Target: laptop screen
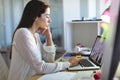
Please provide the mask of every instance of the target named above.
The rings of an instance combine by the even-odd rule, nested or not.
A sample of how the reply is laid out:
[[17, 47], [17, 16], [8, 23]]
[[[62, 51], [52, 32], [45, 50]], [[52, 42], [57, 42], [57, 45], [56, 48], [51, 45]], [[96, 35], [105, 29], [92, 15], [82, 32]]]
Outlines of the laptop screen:
[[105, 47], [105, 38], [101, 38], [101, 36], [97, 36], [97, 37], [92, 48], [90, 56], [90, 59], [94, 62], [100, 66], [102, 65], [103, 61], [103, 54]]

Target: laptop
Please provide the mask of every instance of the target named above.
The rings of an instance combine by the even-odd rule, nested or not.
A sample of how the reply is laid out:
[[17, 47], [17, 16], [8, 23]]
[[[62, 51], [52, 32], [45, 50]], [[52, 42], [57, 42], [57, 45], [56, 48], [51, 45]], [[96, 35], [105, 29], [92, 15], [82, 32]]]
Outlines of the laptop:
[[97, 36], [95, 41], [92, 47], [91, 52], [89, 56], [82, 56], [83, 58], [79, 63], [78, 65], [71, 67], [68, 68], [68, 70], [95, 70], [100, 69], [100, 68], [103, 63], [103, 54], [105, 47], [105, 38], [100, 37], [102, 36]]

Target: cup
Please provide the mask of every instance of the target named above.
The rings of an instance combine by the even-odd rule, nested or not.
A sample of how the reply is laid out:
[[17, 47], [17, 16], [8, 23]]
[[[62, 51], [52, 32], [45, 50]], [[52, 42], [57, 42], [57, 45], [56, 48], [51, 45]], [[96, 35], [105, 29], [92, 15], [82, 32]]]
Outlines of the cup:
[[79, 53], [81, 50], [82, 49], [78, 46], [75, 46], [74, 51], [75, 53]]

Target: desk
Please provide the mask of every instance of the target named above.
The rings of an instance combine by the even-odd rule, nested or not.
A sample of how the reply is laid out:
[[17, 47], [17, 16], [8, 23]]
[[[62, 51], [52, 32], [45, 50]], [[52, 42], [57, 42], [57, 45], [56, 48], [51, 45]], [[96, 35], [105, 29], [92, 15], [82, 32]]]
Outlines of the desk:
[[33, 76], [28, 78], [28, 80], [36, 80], [43, 75], [39, 75], [37, 74]]
[[[39, 75], [39, 74], [37, 74], [29, 78], [28, 78], [28, 80], [37, 80], [40, 77], [44, 75]], [[55, 62], [61, 61], [62, 60], [63, 56], [57, 59]], [[68, 71], [68, 70], [65, 70], [63, 72], [74, 72], [74, 73], [77, 73], [78, 71]], [[87, 73], [90, 72], [90, 75], [92, 75], [91, 72], [93, 73], [93, 70], [89, 70], [88, 72], [86, 71]], [[85, 71], [82, 72], [82, 70], [80, 74], [83, 73], [82, 75], [84, 75], [85, 74], [86, 75]], [[90, 72], [91, 71], [91, 72]], [[84, 73], [83, 72], [84, 72]]]
[[[40, 77], [44, 75], [42, 75], [37, 74], [33, 76], [28, 78], [28, 80], [36, 80]], [[120, 77], [120, 61], [116, 72], [115, 77], [119, 77], [118, 76]], [[61, 61], [63, 57], [62, 55], [61, 57], [56, 60], [55, 62]], [[78, 71], [69, 71], [65, 70], [66, 73], [66, 71], [69, 72], [73, 72], [77, 73]], [[82, 73], [84, 72], [80, 71], [82, 74], [83, 76], [84, 74]], [[101, 70], [96, 70], [99, 71]], [[91, 71], [93, 71], [92, 69]]]

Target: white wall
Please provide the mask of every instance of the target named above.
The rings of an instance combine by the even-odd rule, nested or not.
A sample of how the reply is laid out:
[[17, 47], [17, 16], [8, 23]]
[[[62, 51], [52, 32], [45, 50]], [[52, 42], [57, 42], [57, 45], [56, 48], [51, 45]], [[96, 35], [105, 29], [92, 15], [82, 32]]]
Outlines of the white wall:
[[64, 27], [63, 25], [64, 33], [64, 37], [63, 35], [64, 39], [64, 47], [66, 50], [70, 50], [70, 47], [67, 46], [71, 46], [72, 42], [71, 43], [70, 36], [73, 34], [69, 34], [68, 35], [68, 31], [70, 33], [70, 31], [71, 31], [69, 27], [70, 27], [69, 23], [67, 22], [70, 22], [72, 20], [79, 20], [80, 18], [80, 0], [63, 0], [63, 13], [64, 21], [63, 19], [64, 23]]
[[88, 0], [88, 18], [98, 17], [96, 15], [96, 0]]
[[[87, 1], [79, 0], [69, 0], [71, 1], [67, 0], [63, 0], [63, 10], [64, 24], [63, 28], [64, 32], [64, 37], [63, 35], [64, 39], [64, 46], [65, 50], [70, 51], [68, 50], [73, 50], [71, 49], [72, 41], [71, 37], [72, 35], [72, 31], [73, 29], [71, 28], [75, 26], [73, 26], [68, 22], [71, 22], [73, 20], [81, 20], [81, 17], [84, 16], [81, 10], [81, 9], [84, 10], [84, 8], [86, 8], [87, 5], [87, 8], [88, 11], [84, 11], [89, 13], [85, 14], [88, 18], [92, 18], [95, 17], [100, 18], [100, 16], [103, 11], [104, 8], [105, 10], [105, 6], [106, 5], [102, 6], [104, 4], [102, 0], [101, 1], [91, 0], [85, 0]], [[84, 5], [85, 7], [83, 7], [79, 5], [83, 3], [80, 2], [87, 2], [85, 3], [86, 5]]]

